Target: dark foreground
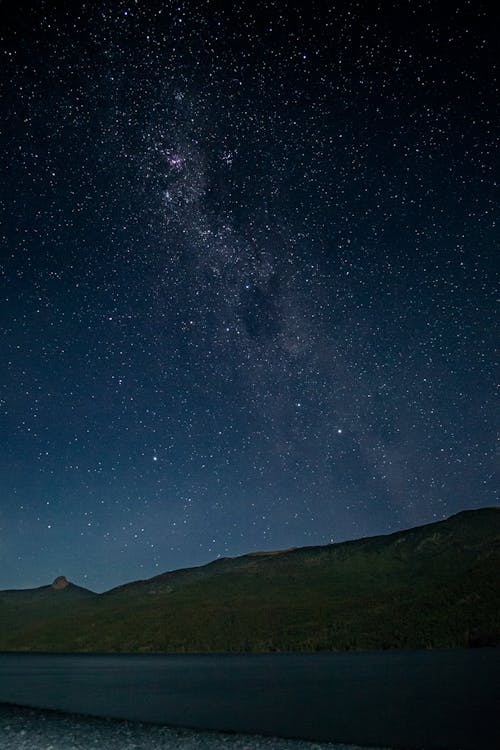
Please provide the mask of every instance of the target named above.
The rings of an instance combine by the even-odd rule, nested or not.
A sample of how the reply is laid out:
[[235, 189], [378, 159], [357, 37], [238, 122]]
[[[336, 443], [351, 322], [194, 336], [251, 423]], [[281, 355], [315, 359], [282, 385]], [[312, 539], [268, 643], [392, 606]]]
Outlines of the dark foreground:
[[500, 746], [500, 649], [481, 649], [420, 652], [370, 652], [349, 654], [207, 655], [84, 655], [0, 654], [0, 702], [102, 716], [196, 728], [380, 747], [470, 750]]
[[359, 747], [328, 743], [320, 744], [297, 740], [282, 740], [274, 738], [235, 734], [228, 735], [215, 732], [198, 732], [135, 722], [97, 718], [4, 705], [0, 705], [0, 749], [5, 750], [86, 750], [93, 747], [102, 750], [180, 750], [364, 750]]

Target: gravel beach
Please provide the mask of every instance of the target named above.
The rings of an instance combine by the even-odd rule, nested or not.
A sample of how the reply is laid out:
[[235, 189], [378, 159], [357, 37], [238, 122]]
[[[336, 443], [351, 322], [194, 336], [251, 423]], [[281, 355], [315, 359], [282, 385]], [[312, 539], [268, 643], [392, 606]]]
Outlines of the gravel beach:
[[186, 730], [156, 725], [90, 717], [0, 704], [0, 746], [2, 750], [92, 750], [97, 747], [101, 750], [364, 750], [358, 746], [290, 740], [267, 737]]

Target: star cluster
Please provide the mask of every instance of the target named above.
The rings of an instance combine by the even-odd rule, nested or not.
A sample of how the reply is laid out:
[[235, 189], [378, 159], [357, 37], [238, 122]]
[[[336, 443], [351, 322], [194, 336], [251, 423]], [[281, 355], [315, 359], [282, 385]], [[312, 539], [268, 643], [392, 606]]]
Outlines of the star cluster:
[[327, 543], [433, 521], [465, 508], [494, 504], [494, 278], [498, 244], [497, 216], [498, 104], [493, 26], [484, 3], [461, 0], [450, 13], [432, 0], [396, 3], [172, 2], [104, 1], [78, 4], [51, 2], [2, 4], [1, 145], [2, 184], [1, 389], [0, 588], [42, 585], [60, 574], [97, 590], [167, 570], [253, 550]]

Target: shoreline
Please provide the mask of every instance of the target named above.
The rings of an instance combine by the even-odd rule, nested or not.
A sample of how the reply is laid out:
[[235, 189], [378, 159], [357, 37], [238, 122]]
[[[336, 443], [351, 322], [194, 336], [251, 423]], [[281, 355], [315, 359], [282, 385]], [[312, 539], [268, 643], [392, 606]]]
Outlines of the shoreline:
[[121, 750], [125, 747], [132, 747], [136, 750], [219, 750], [389, 750], [389, 748], [367, 748], [362, 746], [337, 743], [322, 743], [249, 734], [238, 734], [233, 732], [199, 731], [151, 723], [130, 721], [48, 709], [41, 709], [14, 704], [0, 703], [0, 744], [3, 750], [46, 750], [50, 748], [54, 750], [87, 750], [92, 746], [108, 750]]

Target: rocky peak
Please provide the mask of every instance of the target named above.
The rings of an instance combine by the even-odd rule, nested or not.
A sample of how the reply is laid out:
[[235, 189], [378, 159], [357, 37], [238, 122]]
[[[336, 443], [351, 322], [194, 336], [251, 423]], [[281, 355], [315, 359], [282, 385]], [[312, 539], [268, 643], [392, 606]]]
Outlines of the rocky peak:
[[56, 577], [52, 584], [52, 588], [56, 590], [61, 590], [66, 588], [69, 584], [69, 583], [68, 579], [64, 576], [59, 576], [57, 577]]

